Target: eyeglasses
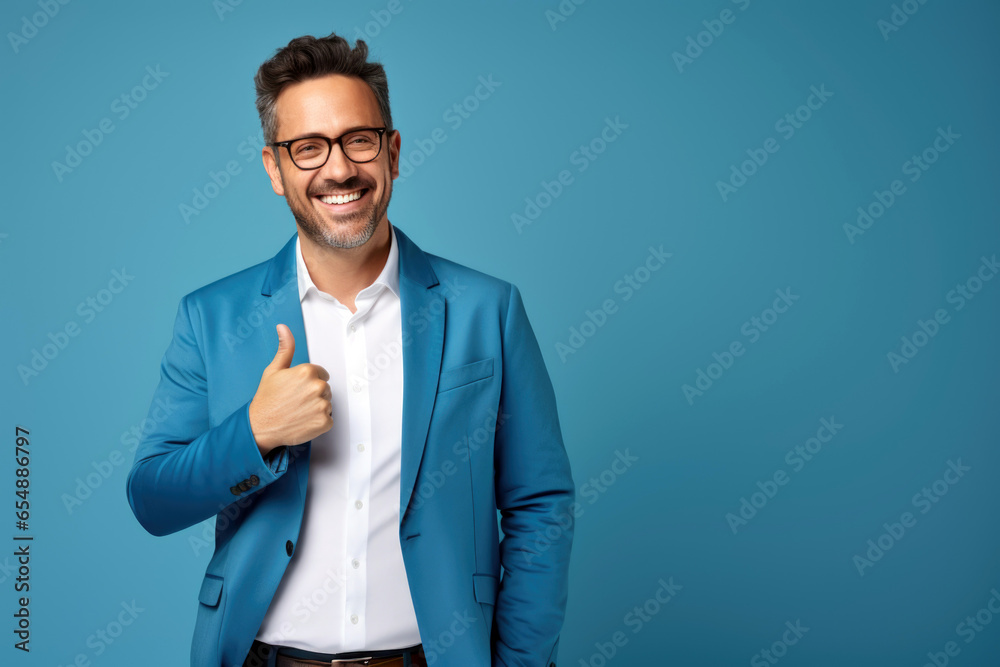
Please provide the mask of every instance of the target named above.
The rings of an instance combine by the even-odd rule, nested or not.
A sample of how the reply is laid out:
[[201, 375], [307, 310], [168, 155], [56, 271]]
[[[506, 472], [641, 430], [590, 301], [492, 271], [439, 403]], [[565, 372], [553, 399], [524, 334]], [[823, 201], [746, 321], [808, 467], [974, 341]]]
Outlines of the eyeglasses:
[[339, 144], [346, 158], [356, 163], [366, 163], [375, 160], [381, 152], [382, 137], [387, 128], [365, 128], [353, 130], [333, 139], [323, 136], [315, 136], [268, 144], [273, 147], [285, 146], [293, 162], [300, 170], [315, 170], [325, 165], [331, 153], [333, 144]]

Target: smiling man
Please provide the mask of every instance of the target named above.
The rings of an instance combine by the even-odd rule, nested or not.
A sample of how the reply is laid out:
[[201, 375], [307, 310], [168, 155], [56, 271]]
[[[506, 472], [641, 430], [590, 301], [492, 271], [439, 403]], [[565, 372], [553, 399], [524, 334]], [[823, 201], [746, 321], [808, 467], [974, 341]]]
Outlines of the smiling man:
[[150, 419], [127, 482], [128, 501], [140, 523], [153, 535], [166, 535], [216, 516], [216, 546], [200, 589], [191, 658], [192, 666], [409, 665], [554, 666], [566, 603], [574, 492], [551, 383], [516, 286], [423, 251], [386, 217], [394, 179], [399, 175], [400, 134], [392, 125], [386, 76], [380, 63], [368, 62], [366, 44], [334, 36], [296, 38], [261, 66], [254, 82], [265, 142], [262, 158], [275, 193], [287, 199], [297, 231], [274, 257], [183, 296], [150, 409], [168, 400], [177, 407], [163, 419]]

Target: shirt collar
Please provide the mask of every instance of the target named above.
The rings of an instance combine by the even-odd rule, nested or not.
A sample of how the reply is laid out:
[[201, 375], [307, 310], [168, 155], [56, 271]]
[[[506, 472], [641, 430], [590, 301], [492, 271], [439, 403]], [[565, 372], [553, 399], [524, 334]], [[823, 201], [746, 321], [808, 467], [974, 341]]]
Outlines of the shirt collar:
[[[393, 294], [399, 297], [399, 256], [397, 239], [393, 225], [387, 221], [390, 229], [390, 251], [383, 269], [372, 284], [362, 290], [359, 294], [377, 293], [385, 287], [389, 288]], [[297, 236], [295, 245], [298, 283], [300, 303], [304, 300], [311, 289], [318, 293], [320, 292], [312, 280], [304, 261], [301, 250], [300, 238]]]

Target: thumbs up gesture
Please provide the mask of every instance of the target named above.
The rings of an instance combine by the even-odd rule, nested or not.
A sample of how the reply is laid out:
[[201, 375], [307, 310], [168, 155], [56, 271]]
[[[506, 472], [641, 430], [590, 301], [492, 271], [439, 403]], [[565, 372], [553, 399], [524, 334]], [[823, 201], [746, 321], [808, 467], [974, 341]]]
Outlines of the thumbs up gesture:
[[330, 376], [324, 368], [316, 364], [306, 363], [291, 367], [295, 346], [295, 340], [289, 328], [283, 324], [277, 324], [279, 341], [278, 348], [273, 359], [264, 370], [257, 391], [249, 406], [249, 415], [252, 432], [262, 455], [266, 456], [274, 448], [304, 443], [328, 431], [333, 425], [331, 399], [332, 395], [328, 382]]

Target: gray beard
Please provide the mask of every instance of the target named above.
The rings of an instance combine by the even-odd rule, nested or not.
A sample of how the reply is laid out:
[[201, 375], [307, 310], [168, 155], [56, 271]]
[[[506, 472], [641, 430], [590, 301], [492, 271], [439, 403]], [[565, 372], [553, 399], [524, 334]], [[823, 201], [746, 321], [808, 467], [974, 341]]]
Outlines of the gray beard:
[[336, 248], [352, 248], [360, 246], [369, 241], [376, 229], [378, 220], [381, 216], [372, 215], [367, 218], [364, 228], [355, 234], [347, 233], [338, 233], [319, 224], [314, 219], [292, 212], [301, 230], [316, 244]]

